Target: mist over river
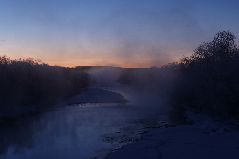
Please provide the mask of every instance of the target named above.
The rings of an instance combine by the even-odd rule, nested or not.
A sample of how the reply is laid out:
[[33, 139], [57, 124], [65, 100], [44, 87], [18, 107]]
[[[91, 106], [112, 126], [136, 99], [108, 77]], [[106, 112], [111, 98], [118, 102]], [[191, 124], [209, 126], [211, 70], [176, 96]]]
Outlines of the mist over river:
[[106, 152], [114, 147], [111, 143], [104, 140], [104, 136], [108, 134], [113, 134], [121, 131], [121, 128], [134, 125], [137, 120], [141, 119], [143, 115], [139, 109], [130, 103], [102, 103], [78, 104], [56, 108], [47, 112], [18, 119], [17, 121], [4, 123], [0, 125], [1, 128], [0, 137], [1, 142], [0, 147], [0, 158], [3, 159], [54, 159], [52, 158], [63, 159], [67, 158], [74, 159], [85, 159], [90, 158], [100, 153]]

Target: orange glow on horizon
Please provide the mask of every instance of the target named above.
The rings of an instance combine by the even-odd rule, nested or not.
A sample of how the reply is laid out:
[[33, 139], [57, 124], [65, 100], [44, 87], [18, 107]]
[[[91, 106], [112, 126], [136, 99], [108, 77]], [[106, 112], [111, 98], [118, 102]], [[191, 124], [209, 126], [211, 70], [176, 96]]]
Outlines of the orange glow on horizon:
[[129, 58], [127, 59], [122, 57], [120, 58], [114, 57], [110, 57], [110, 56], [106, 59], [96, 58], [98, 57], [82, 58], [78, 57], [74, 58], [68, 57], [67, 58], [61, 57], [53, 57], [35, 56], [31, 56], [30, 54], [22, 56], [21, 54], [21, 56], [14, 54], [13, 54], [9, 56], [6, 54], [2, 54], [13, 59], [24, 59], [31, 58], [35, 59], [52, 66], [74, 67], [79, 66], [110, 66], [128, 68], [144, 68], [155, 67], [159, 67], [168, 63], [177, 61], [181, 58], [175, 56], [165, 60], [166, 59], [156, 59], [158, 60], [153, 62], [151, 58]]
[[[24, 47], [24, 45], [18, 45], [14, 43], [7, 43], [2, 46], [0, 51], [1, 55], [5, 55], [13, 59], [17, 59], [21, 58], [24, 59], [31, 58], [42, 61], [44, 63], [54, 66], [72, 67], [81, 66], [111, 66], [129, 68], [138, 68], [159, 67], [166, 64], [177, 61], [182, 57], [183, 53], [187, 53], [191, 51], [187, 50], [182, 50], [175, 48], [171, 48], [163, 52], [160, 49], [152, 50], [148, 48], [135, 48], [132, 53], [131, 50], [122, 50], [118, 49], [113, 45], [101, 46], [95, 45], [91, 45], [84, 47], [78, 47], [74, 46], [70, 47], [70, 44], [66, 44], [62, 46], [58, 45], [51, 45], [48, 47], [40, 45], [34, 44]], [[183, 55], [189, 55], [188, 53]]]
[[[99, 48], [98, 52], [94, 49], [91, 50], [91, 52], [87, 52], [83, 55], [80, 50], [72, 52], [68, 51], [69, 52], [59, 52], [61, 53], [56, 52], [50, 53], [50, 51], [46, 49], [30, 49], [30, 50], [22, 48], [15, 48], [8, 51], [6, 51], [10, 53], [5, 53], [1, 54], [13, 59], [17, 59], [21, 58], [24, 59], [31, 58], [42, 61], [44, 63], [54, 66], [72, 67], [81, 66], [110, 66], [128, 68], [140, 68], [159, 67], [166, 64], [173, 62], [178, 61], [182, 56], [175, 51], [170, 51], [164, 56], [159, 56], [157, 55], [153, 56], [149, 56], [146, 54], [140, 53], [135, 56], [129, 55], [124, 56], [119, 54], [113, 54], [109, 53], [115, 51], [104, 49], [100, 50]], [[189, 53], [184, 55], [189, 55]], [[182, 51], [185, 52], [187, 51]]]

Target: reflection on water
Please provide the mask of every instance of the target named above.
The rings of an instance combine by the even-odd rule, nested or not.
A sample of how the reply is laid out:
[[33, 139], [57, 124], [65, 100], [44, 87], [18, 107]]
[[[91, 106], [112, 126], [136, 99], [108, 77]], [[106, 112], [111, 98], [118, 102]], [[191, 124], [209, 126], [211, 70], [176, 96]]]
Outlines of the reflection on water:
[[0, 158], [3, 159], [51, 159], [55, 158], [60, 159], [81, 159], [88, 158], [94, 154], [110, 147], [111, 145], [103, 142], [102, 135], [108, 133], [116, 132], [120, 127], [124, 126], [137, 118], [134, 108], [125, 105], [103, 104], [90, 104], [82, 106], [71, 106], [48, 112], [37, 116], [20, 119], [13, 123], [7, 123], [0, 125]]

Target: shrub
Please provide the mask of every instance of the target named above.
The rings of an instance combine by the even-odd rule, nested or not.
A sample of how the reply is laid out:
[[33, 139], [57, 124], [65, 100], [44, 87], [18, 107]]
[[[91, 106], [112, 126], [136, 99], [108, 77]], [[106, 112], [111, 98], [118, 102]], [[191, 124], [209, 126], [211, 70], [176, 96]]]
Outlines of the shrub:
[[33, 59], [26, 59], [12, 60], [4, 56], [0, 57], [0, 108], [3, 109], [7, 107], [16, 106], [48, 106], [56, 103], [68, 97], [79, 93], [90, 84], [90, 79], [87, 73], [83, 71], [75, 70], [71, 68], [67, 68], [54, 66], [50, 66], [46, 64], [40, 62]]
[[214, 116], [221, 116], [229, 118], [238, 118], [239, 112], [239, 76], [238, 72], [239, 64], [239, 49], [235, 42], [236, 37], [232, 33], [228, 31], [224, 31], [216, 34], [216, 35], [212, 41], [201, 44], [194, 52], [192, 56], [182, 59], [179, 65], [180, 67], [181, 76], [178, 77], [178, 81], [175, 86], [173, 92], [171, 100], [173, 105], [179, 109], [191, 109], [195, 111], [207, 113]]

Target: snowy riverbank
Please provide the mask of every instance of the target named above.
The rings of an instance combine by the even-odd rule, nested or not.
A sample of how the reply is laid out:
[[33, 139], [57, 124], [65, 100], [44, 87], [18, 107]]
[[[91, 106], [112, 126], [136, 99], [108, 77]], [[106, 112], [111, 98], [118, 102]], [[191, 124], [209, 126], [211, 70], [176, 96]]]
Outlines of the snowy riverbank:
[[68, 106], [81, 104], [96, 103], [126, 103], [127, 101], [121, 94], [111, 91], [106, 90], [101, 88], [88, 88], [80, 94], [76, 96], [74, 96], [70, 98], [60, 102], [54, 105], [46, 107], [44, 106], [40, 107], [32, 106], [18, 106], [4, 107], [4, 109], [0, 110], [0, 121], [3, 121], [11, 119], [19, 118], [23, 116], [27, 116], [33, 114], [49, 111], [56, 108]]
[[231, 123], [222, 123], [218, 121], [213, 121], [209, 119], [200, 116], [194, 115], [195, 119], [194, 124], [190, 125], [183, 125], [175, 126], [165, 123], [160, 123], [159, 125], [145, 126], [141, 131], [141, 137], [136, 141], [130, 144], [124, 146], [118, 150], [114, 150], [103, 158], [105, 159], [131, 159], [135, 158], [140, 159], [173, 159], [177, 158], [188, 159], [213, 159], [211, 158], [224, 159], [228, 158], [233, 159], [239, 159], [239, 126], [235, 122]]

